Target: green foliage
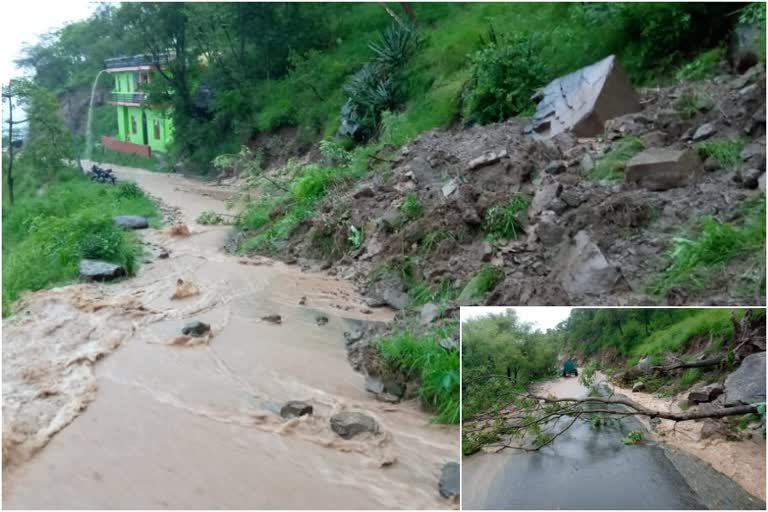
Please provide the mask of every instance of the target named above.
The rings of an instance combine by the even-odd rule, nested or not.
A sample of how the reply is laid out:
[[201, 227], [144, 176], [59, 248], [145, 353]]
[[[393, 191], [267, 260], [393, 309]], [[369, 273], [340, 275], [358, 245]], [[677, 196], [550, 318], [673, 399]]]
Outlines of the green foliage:
[[[92, 183], [75, 170], [64, 169], [56, 176], [56, 180], [43, 193], [38, 194], [38, 182], [21, 181], [17, 200], [13, 208], [3, 207], [3, 283], [3, 316], [9, 315], [12, 304], [24, 290], [37, 290], [63, 284], [77, 277], [80, 258], [102, 259], [123, 265], [130, 274], [136, 271], [140, 247], [133, 234], [116, 227], [111, 220], [114, 215], [133, 214], [146, 216], [155, 224], [158, 218], [155, 206], [143, 193], [139, 193], [128, 183], [115, 187]], [[27, 172], [29, 163], [22, 161], [21, 174], [28, 180], [34, 180], [34, 173]]]
[[528, 206], [528, 200], [521, 194], [513, 194], [507, 204], [499, 204], [492, 207], [485, 211], [483, 222], [483, 228], [486, 234], [494, 238], [515, 239], [521, 227], [519, 216], [527, 210]]
[[457, 300], [469, 300], [481, 298], [496, 287], [504, 278], [504, 274], [502, 270], [486, 263], [470, 280], [466, 285], [459, 296]]
[[694, 59], [680, 67], [674, 77], [679, 81], [685, 81], [700, 80], [712, 77], [716, 75], [718, 71], [720, 63], [724, 59], [725, 53], [724, 47], [717, 47], [700, 53]]
[[56, 97], [48, 90], [30, 81], [13, 81], [12, 87], [18, 102], [25, 110], [28, 124], [28, 131], [25, 143], [24, 157], [29, 159], [31, 163], [31, 169], [42, 183], [48, 183], [54, 181], [57, 173], [63, 170], [65, 166], [64, 160], [73, 158], [73, 140], [58, 114], [58, 105]]
[[701, 376], [701, 369], [697, 368], [688, 368], [681, 374], [680, 379], [680, 383], [683, 388], [687, 388], [697, 381]]
[[536, 37], [532, 34], [497, 35], [491, 27], [488, 42], [484, 48], [474, 53], [470, 58], [472, 77], [464, 94], [464, 117], [466, 122], [476, 122], [482, 124], [501, 121], [516, 115], [531, 114], [536, 106], [530, 98], [538, 88], [546, 84], [551, 77], [541, 57], [541, 50], [537, 45]]
[[417, 194], [413, 192], [408, 192], [405, 196], [404, 200], [400, 208], [401, 213], [406, 220], [413, 220], [421, 216], [424, 210]]
[[477, 452], [485, 445], [494, 443], [500, 440], [499, 434], [494, 431], [490, 431], [486, 432], [482, 432], [462, 433], [462, 453], [466, 456], [471, 455]]
[[349, 226], [348, 235], [347, 239], [351, 246], [353, 250], [357, 250], [361, 247], [363, 238], [362, 231], [353, 225], [351, 223]]
[[685, 90], [678, 101], [676, 102], [675, 106], [682, 116], [689, 119], [694, 117], [699, 113], [711, 110], [714, 106], [714, 100], [706, 94], [700, 92], [694, 88], [690, 88]]
[[464, 421], [470, 420], [479, 413], [497, 410], [506, 405], [530, 382], [551, 376], [556, 372], [558, 347], [554, 339], [541, 332], [533, 330], [530, 325], [521, 322], [513, 310], [508, 310], [502, 314], [492, 314], [463, 322], [462, 333], [463, 395], [462, 399]]
[[379, 41], [370, 43], [369, 47], [374, 54], [374, 62], [380, 66], [390, 69], [396, 69], [402, 67], [417, 51], [421, 43], [420, 37], [414, 26], [411, 25], [392, 23], [384, 32], [380, 33]]
[[626, 437], [622, 440], [625, 445], [634, 445], [639, 443], [642, 439], [642, 433], [637, 431], [630, 431]]
[[711, 157], [715, 159], [723, 168], [730, 170], [738, 168], [741, 163], [741, 159], [740, 154], [744, 146], [744, 141], [737, 138], [714, 138], [696, 144], [695, 148], [701, 157], [704, 159]]
[[742, 9], [739, 18], [739, 23], [754, 24], [758, 34], [754, 42], [754, 47], [761, 62], [765, 65], [766, 57], [766, 2], [751, 2]]
[[[670, 265], [659, 278], [654, 288], [657, 293], [664, 294], [677, 285], [693, 289], [706, 287], [711, 281], [711, 274], [721, 272], [732, 261], [753, 261], [756, 266], [765, 265], [765, 198], [758, 200], [747, 205], [742, 222], [735, 224], [723, 223], [711, 217], [705, 217], [689, 236], [676, 238], [673, 248], [669, 252]], [[759, 285], [765, 287], [764, 279]]]
[[640, 139], [636, 137], [627, 137], [614, 144], [606, 154], [595, 162], [595, 166], [590, 173], [591, 178], [597, 180], [622, 180], [624, 176], [623, 172], [627, 162], [633, 157], [644, 149], [644, 145]]
[[401, 331], [378, 339], [376, 344], [388, 365], [397, 371], [404, 371], [411, 375], [418, 377], [421, 385], [419, 392], [422, 402], [435, 412], [434, 422], [454, 424], [459, 422], [460, 387], [459, 350], [446, 350], [438, 344], [441, 339], [455, 335], [458, 326], [451, 322], [442, 326], [436, 327], [422, 334], [417, 334], [410, 330]]
[[130, 181], [123, 181], [118, 184], [117, 189], [117, 196], [122, 199], [136, 199], [145, 197], [144, 191], [139, 187], [137, 183]]

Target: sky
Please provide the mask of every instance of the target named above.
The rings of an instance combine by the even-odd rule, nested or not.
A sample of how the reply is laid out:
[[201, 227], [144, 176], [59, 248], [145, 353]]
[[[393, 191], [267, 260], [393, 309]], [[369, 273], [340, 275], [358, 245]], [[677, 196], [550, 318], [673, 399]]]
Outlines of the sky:
[[557, 324], [566, 319], [570, 314], [572, 307], [479, 307], [460, 307], [461, 322], [463, 322], [468, 319], [475, 318], [492, 314], [499, 314], [508, 309], [512, 309], [516, 311], [519, 318], [524, 322], [532, 324], [534, 328], [544, 331], [550, 328], [554, 328]]
[[[97, 3], [86, 0], [46, 1], [34, 0], [10, 1], [0, 20], [0, 83], [7, 84], [9, 79], [23, 75], [21, 71], [14, 64], [14, 60], [18, 58], [24, 43], [35, 43], [41, 35], [58, 28], [70, 22], [86, 18], [95, 10]], [[3, 108], [3, 119], [7, 118], [5, 108]]]

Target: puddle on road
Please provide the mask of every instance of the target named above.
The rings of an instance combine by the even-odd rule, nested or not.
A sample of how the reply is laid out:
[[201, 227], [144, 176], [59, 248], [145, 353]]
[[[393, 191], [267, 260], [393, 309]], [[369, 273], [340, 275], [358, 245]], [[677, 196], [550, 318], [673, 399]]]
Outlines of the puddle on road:
[[[144, 187], [180, 210], [193, 235], [177, 238], [166, 232], [149, 230], [142, 235], [147, 242], [168, 251], [171, 257], [144, 265], [137, 277], [111, 285], [76, 285], [30, 294], [3, 327], [3, 411], [4, 507], [13, 508], [447, 508], [454, 506], [438, 496], [437, 483], [443, 463], [458, 459], [458, 428], [430, 425], [430, 417], [414, 403], [393, 405], [375, 401], [364, 390], [363, 376], [354, 372], [346, 359], [343, 332], [358, 321], [388, 321], [393, 314], [386, 310], [368, 310], [350, 284], [329, 276], [308, 274], [278, 262], [250, 266], [220, 252], [228, 228], [195, 225], [193, 220], [204, 209], [223, 210], [222, 194], [199, 195], [199, 185], [180, 177], [139, 171], [131, 174]], [[330, 431], [329, 416], [341, 410], [365, 411], [380, 423], [382, 435], [343, 440]], [[213, 335], [209, 343], [191, 347], [170, 345], [190, 318], [211, 324]], [[314, 415], [284, 422], [275, 412], [278, 403], [303, 399], [314, 406]], [[178, 278], [194, 284], [201, 292], [182, 299], [172, 299]], [[275, 313], [283, 319], [279, 326], [260, 319]], [[316, 316], [327, 316], [330, 322], [318, 326]], [[114, 351], [97, 365], [93, 362]], [[127, 173], [115, 168], [122, 179]]]

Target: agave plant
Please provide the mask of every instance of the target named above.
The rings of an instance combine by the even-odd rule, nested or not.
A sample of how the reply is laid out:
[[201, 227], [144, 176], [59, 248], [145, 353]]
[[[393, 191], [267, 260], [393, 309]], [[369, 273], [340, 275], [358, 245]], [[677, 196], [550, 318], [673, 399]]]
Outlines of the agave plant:
[[401, 66], [412, 57], [419, 47], [421, 43], [421, 39], [413, 26], [405, 24], [393, 24], [385, 31], [380, 34], [380, 41], [369, 43], [369, 47], [375, 55], [375, 62], [389, 69], [394, 69]]

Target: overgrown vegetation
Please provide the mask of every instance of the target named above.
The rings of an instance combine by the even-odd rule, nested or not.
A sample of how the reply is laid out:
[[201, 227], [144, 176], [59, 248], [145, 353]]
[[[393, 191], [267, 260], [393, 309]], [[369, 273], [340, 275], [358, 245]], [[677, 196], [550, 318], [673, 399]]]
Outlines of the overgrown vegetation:
[[[340, 109], [351, 95], [365, 118], [379, 124], [385, 110], [401, 115], [402, 131], [410, 137], [427, 129], [448, 124], [463, 111], [470, 122], [488, 122], [531, 110], [530, 95], [550, 79], [615, 52], [635, 83], [644, 84], [675, 73], [681, 65], [700, 55], [682, 74], [696, 77], [708, 71], [715, 54], [704, 53], [719, 47], [733, 24], [742, 19], [764, 23], [765, 5], [756, 2], [745, 7], [719, 3], [420, 3], [412, 5], [416, 32], [406, 12], [393, 6], [396, 21], [378, 4], [218, 3], [148, 3], [103, 4], [88, 20], [73, 23], [26, 48], [19, 64], [33, 71], [38, 83], [58, 93], [89, 85], [107, 57], [174, 50], [178, 56], [150, 87], [154, 100], [172, 103], [176, 136], [170, 159], [182, 156], [203, 170], [217, 154], [232, 153], [258, 133], [296, 125], [304, 141], [328, 138], [338, 129]], [[202, 109], [192, 101], [201, 83], [216, 91], [214, 99]], [[498, 32], [488, 36], [490, 19]], [[344, 91], [344, 83], [361, 93]]]
[[528, 206], [528, 201], [522, 194], [513, 194], [508, 203], [494, 205], [485, 212], [483, 222], [483, 228], [488, 237], [492, 239], [500, 238], [503, 239], [515, 239], [522, 226], [520, 216], [526, 213]]
[[733, 170], [739, 167], [741, 163], [741, 159], [740, 154], [744, 146], [744, 141], [736, 138], [715, 138], [698, 143], [695, 147], [700, 156], [704, 159], [711, 157], [722, 167], [727, 170]]
[[694, 292], [711, 284], [713, 275], [720, 273], [731, 264], [741, 262], [747, 263], [740, 285], [745, 295], [755, 297], [765, 293], [765, 223], [766, 207], [765, 198], [745, 204], [740, 221], [732, 223], [723, 222], [711, 217], [702, 218], [699, 225], [689, 230], [689, 234], [678, 237], [669, 253], [670, 265], [659, 278], [653, 290], [657, 293], [666, 294], [675, 286]]
[[387, 363], [393, 371], [404, 372], [412, 377], [417, 377], [420, 383], [419, 394], [423, 403], [435, 413], [434, 422], [454, 424], [459, 422], [460, 386], [459, 355], [458, 349], [446, 349], [439, 345], [440, 340], [455, 336], [459, 325], [454, 321], [450, 321], [419, 334], [412, 329], [403, 330], [378, 339], [377, 345]]

